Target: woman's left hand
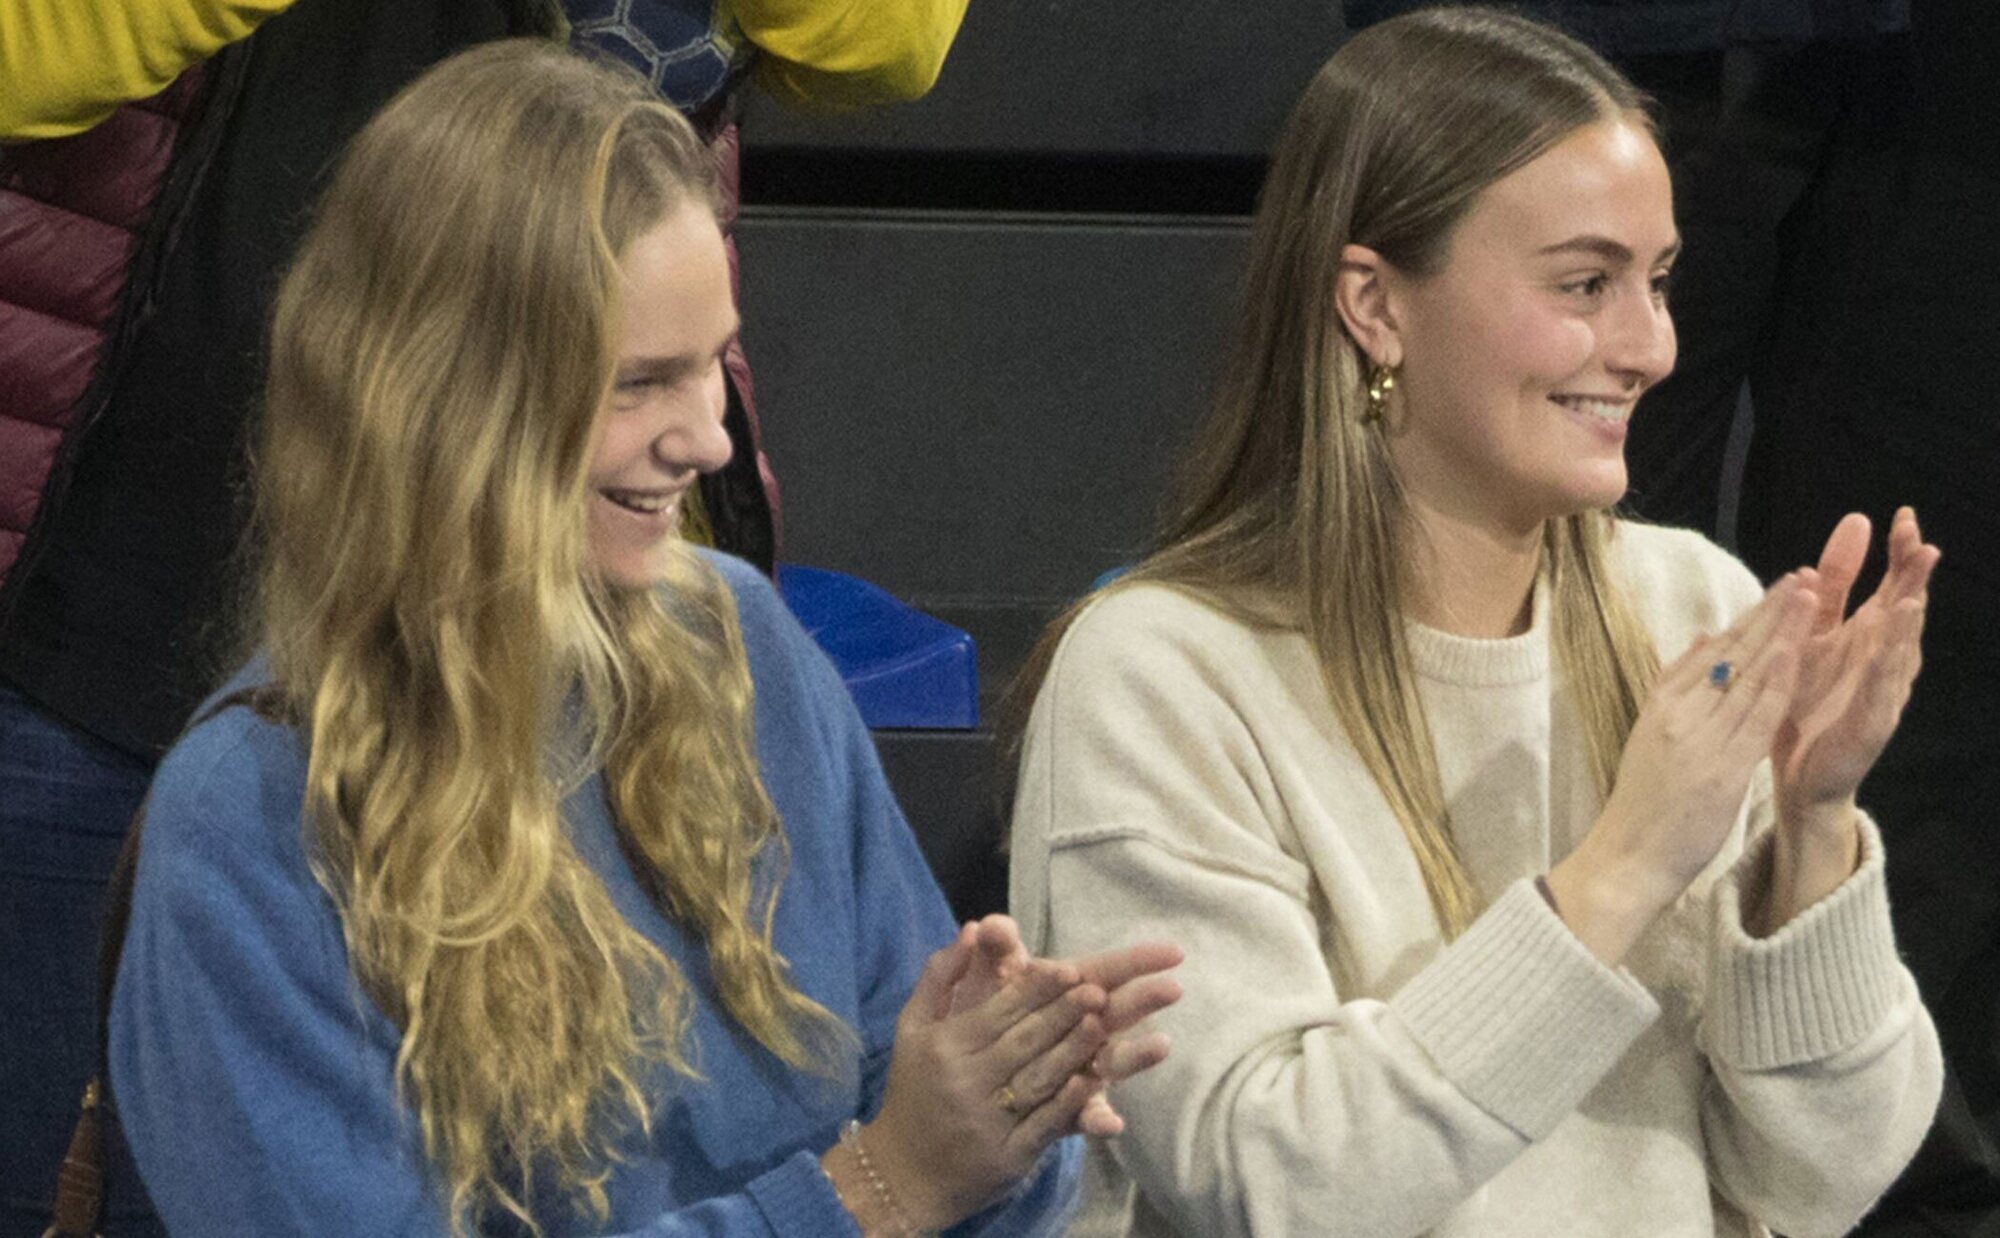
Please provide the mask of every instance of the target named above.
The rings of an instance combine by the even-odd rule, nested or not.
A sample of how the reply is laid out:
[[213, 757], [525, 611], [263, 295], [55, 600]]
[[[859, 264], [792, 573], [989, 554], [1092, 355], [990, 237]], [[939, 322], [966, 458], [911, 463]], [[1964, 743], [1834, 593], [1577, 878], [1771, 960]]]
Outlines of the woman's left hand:
[[1774, 740], [1772, 755], [1778, 819], [1770, 887], [1752, 931], [1770, 933], [1844, 882], [1860, 861], [1855, 799], [1859, 786], [1892, 737], [1921, 665], [1920, 642], [1926, 612], [1928, 582], [1942, 552], [1922, 541], [1914, 511], [1906, 506], [1895, 513], [1888, 539], [1889, 566], [1874, 594], [1850, 616], [1845, 614], [1849, 594], [1866, 558], [1871, 530], [1869, 519], [1856, 512], [1843, 518], [1831, 534], [1819, 562], [1819, 610], [1813, 634], [1804, 645], [1792, 706]]
[[1819, 613], [1802, 657], [1792, 708], [1775, 739], [1773, 757], [1779, 803], [1786, 816], [1801, 819], [1851, 805], [1857, 789], [1893, 734], [1920, 667], [1920, 640], [1927, 602], [1927, 584], [1942, 552], [1922, 541], [1914, 511], [1906, 506], [1896, 513], [1888, 538], [1889, 566], [1875, 593], [1853, 615], [1844, 617], [1849, 594], [1866, 558], [1871, 529], [1868, 517], [1854, 512], [1841, 520], [1830, 536], [1819, 563]]

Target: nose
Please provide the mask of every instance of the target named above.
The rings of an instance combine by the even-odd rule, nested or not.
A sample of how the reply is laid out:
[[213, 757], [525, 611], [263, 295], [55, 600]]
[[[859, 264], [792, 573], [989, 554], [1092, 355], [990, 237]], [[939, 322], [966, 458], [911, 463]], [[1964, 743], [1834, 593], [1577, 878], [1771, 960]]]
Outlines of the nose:
[[1642, 390], [1658, 382], [1671, 372], [1677, 356], [1677, 336], [1667, 305], [1648, 289], [1643, 296], [1624, 298], [1624, 304], [1618, 307], [1611, 337], [1606, 341], [1605, 360], [1611, 371]]
[[693, 469], [702, 474], [714, 473], [722, 469], [733, 456], [733, 444], [725, 422], [728, 403], [727, 376], [719, 359], [702, 381], [699, 401], [681, 417], [654, 444], [656, 455], [675, 467]]

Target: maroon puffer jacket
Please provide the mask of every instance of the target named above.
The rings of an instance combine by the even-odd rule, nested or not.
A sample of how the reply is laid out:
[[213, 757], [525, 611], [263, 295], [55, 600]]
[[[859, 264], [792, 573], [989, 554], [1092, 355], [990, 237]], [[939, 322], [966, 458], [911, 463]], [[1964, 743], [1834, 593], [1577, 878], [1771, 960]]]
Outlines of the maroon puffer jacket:
[[197, 67], [154, 98], [122, 107], [103, 123], [77, 136], [0, 148], [0, 595], [38, 517], [62, 479], [65, 450], [88, 414], [87, 396], [124, 300], [133, 257], [187, 123], [200, 97], [202, 71]]

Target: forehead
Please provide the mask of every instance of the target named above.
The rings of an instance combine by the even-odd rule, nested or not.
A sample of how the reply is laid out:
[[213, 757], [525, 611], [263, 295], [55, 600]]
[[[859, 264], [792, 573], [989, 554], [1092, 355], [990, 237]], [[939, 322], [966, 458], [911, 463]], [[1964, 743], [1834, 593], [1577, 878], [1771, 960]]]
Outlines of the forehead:
[[629, 244], [620, 264], [621, 352], [666, 355], [684, 351], [708, 352], [733, 331], [734, 317], [726, 252], [714, 216], [703, 206], [691, 203], [681, 207]]
[[1458, 229], [1453, 246], [1454, 255], [1485, 250], [1529, 254], [1580, 236], [1598, 236], [1621, 243], [1648, 262], [1675, 242], [1670, 178], [1656, 143], [1641, 124], [1613, 118], [1579, 128], [1527, 164], [1483, 190]]

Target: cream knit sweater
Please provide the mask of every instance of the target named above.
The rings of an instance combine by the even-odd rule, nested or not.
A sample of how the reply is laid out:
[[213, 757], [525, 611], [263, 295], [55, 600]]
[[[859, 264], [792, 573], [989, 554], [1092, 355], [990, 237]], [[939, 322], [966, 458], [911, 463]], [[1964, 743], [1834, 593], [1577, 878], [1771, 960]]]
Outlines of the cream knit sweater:
[[[1115, 1091], [1128, 1132], [1094, 1147], [1080, 1235], [1563, 1236], [1835, 1234], [1851, 1228], [1914, 1152], [1937, 1104], [1942, 1073], [1934, 1030], [1894, 949], [1877, 830], [1864, 822], [1864, 860], [1852, 879], [1765, 941], [1746, 936], [1740, 910], [1766, 878], [1771, 814], [1765, 766], [1726, 850], [1615, 971], [1598, 963], [1549, 909], [1528, 880], [1573, 849], [1599, 811], [1578, 719], [1550, 657], [1544, 596], [1526, 636], [1470, 640], [1411, 625], [1411, 639], [1457, 840], [1487, 910], [1447, 949], [1403, 833], [1332, 715], [1310, 649], [1297, 633], [1253, 630], [1174, 590], [1140, 584], [1111, 592], [1079, 618], [1063, 642], [1029, 723], [1014, 825], [1012, 906], [1033, 951], [1067, 956], [1157, 936], [1185, 947], [1184, 1000], [1154, 1021], [1174, 1038], [1172, 1058]], [[1629, 593], [1669, 662], [1701, 632], [1723, 628], [1761, 593], [1744, 567], [1693, 533], [1622, 525], [1614, 550]]]

